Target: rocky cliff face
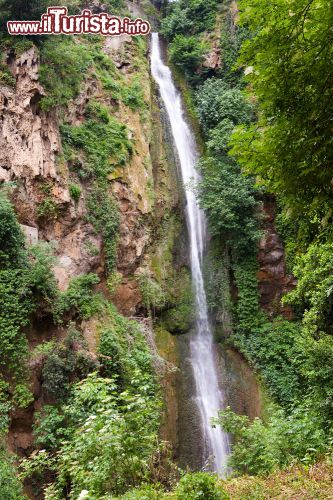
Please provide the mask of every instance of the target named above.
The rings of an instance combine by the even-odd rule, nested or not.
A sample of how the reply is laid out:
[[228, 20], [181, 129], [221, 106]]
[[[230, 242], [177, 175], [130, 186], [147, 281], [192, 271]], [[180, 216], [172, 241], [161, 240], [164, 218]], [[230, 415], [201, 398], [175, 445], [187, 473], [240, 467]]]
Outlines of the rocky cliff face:
[[[160, 113], [150, 78], [147, 54], [138, 55], [133, 40], [126, 36], [112, 39], [105, 38], [104, 52], [114, 64], [125, 84], [136, 72], [139, 63], [144, 101], [142, 108], [134, 110], [120, 102], [117, 107], [103, 91], [102, 83], [88, 74], [76, 99], [64, 110], [43, 111], [38, 104], [45, 93], [38, 79], [40, 61], [37, 49], [32, 48], [16, 58], [8, 52], [9, 67], [16, 80], [15, 88], [0, 85], [0, 113], [1, 119], [0, 142], [0, 180], [10, 184], [11, 197], [29, 245], [42, 240], [53, 243], [57, 259], [54, 269], [60, 290], [65, 290], [73, 277], [95, 271], [101, 278], [100, 288], [125, 316], [135, 316], [146, 312], [140, 287], [140, 278], [143, 274], [153, 281], [158, 278], [165, 259], [172, 266], [172, 246], [181, 228], [174, 215], [178, 213], [179, 199], [175, 168], [163, 146]], [[105, 263], [102, 237], [87, 220], [86, 200], [89, 192], [89, 184], [84, 183], [79, 201], [74, 201], [70, 195], [71, 167], [64, 159], [59, 129], [62, 119], [73, 126], [83, 124], [86, 105], [91, 100], [97, 100], [108, 108], [119, 122], [127, 127], [129, 139], [134, 143], [133, 154], [124, 166], [118, 167], [109, 175], [109, 189], [119, 208], [120, 223], [116, 263], [116, 284], [111, 294], [106, 285]], [[42, 387], [41, 359], [32, 366], [34, 403], [27, 409], [13, 412], [9, 440], [9, 448], [21, 454], [31, 453], [33, 444], [32, 429], [33, 415], [45, 402]], [[42, 321], [27, 332], [31, 349], [43, 341], [65, 336], [62, 329]], [[91, 352], [95, 352], [97, 340], [97, 325], [94, 319], [82, 323], [81, 327]], [[39, 208], [47, 202], [52, 204], [52, 212], [46, 214]], [[161, 361], [158, 370], [166, 376], [169, 368]]]
[[257, 275], [261, 307], [271, 316], [281, 314], [287, 318], [292, 319], [292, 310], [290, 306], [281, 306], [281, 297], [290, 291], [296, 285], [295, 278], [291, 275], [287, 275], [284, 248], [282, 240], [275, 227], [276, 205], [274, 197], [270, 196], [266, 196], [263, 203], [264, 215], [264, 219], [263, 226], [264, 234], [260, 241], [258, 256], [259, 270]]
[[[69, 190], [70, 174], [68, 166], [63, 158], [57, 109], [46, 113], [39, 108], [39, 101], [45, 93], [38, 80], [39, 56], [36, 48], [32, 48], [16, 59], [10, 59], [10, 68], [16, 79], [15, 89], [2, 85], [0, 89], [0, 112], [2, 119], [0, 135], [0, 181], [15, 182], [12, 196], [21, 222], [28, 237], [33, 234], [42, 240], [55, 242], [58, 261], [55, 270], [61, 289], [65, 289], [71, 277], [93, 270], [103, 274], [102, 241], [85, 219], [85, 191], [77, 204], [71, 199]], [[135, 284], [129, 280], [145, 262], [145, 258], [153, 239], [153, 229], [165, 212], [175, 207], [178, 202], [174, 171], [170, 171], [163, 149], [154, 154], [153, 159], [150, 151], [159, 138], [158, 117], [152, 113], [153, 104], [148, 63], [146, 59], [143, 86], [146, 111], [133, 111], [121, 103], [115, 114], [116, 118], [128, 128], [130, 137], [135, 141], [135, 150], [130, 161], [122, 168], [117, 168], [111, 176], [110, 183], [112, 191], [118, 202], [121, 219], [117, 256], [117, 268], [123, 279], [114, 301], [128, 314], [135, 314], [140, 298]], [[98, 81], [87, 78], [77, 99], [71, 103], [66, 111], [66, 122], [77, 125], [83, 122], [85, 106], [94, 97], [108, 106], [107, 100]], [[125, 78], [133, 73], [134, 56], [131, 39], [126, 36], [106, 40], [104, 50]], [[55, 206], [54, 216], [46, 218], [38, 212], [38, 207], [47, 195]], [[98, 256], [91, 256], [85, 244], [88, 238], [98, 250]]]

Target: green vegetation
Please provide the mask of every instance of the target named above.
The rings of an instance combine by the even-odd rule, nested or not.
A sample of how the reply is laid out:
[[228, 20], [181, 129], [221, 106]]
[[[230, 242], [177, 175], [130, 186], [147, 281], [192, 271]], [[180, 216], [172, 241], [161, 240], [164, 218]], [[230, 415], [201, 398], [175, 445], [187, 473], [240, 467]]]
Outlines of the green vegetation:
[[37, 246], [28, 253], [24, 246], [24, 238], [12, 207], [5, 194], [0, 191], [0, 212], [1, 216], [0, 233], [0, 260], [1, 264], [0, 275], [0, 299], [1, 305], [0, 309], [1, 339], [1, 363], [2, 373], [7, 373], [8, 381], [15, 375], [18, 380], [24, 378], [25, 368], [25, 360], [27, 359], [28, 349], [27, 343], [23, 328], [29, 325], [31, 314], [54, 300], [55, 292], [55, 283], [50, 273], [50, 254], [48, 248], [42, 245]]
[[85, 155], [85, 160], [83, 164], [79, 164], [77, 172], [79, 176], [82, 180], [92, 177], [96, 177], [100, 179], [106, 179], [116, 166], [125, 164], [133, 149], [132, 143], [128, 140], [127, 130], [125, 126], [118, 123], [115, 118], [111, 116], [109, 110], [103, 105], [97, 102], [91, 102], [87, 105], [86, 112], [87, 119], [80, 126], [71, 126], [64, 124], [61, 128], [61, 132], [63, 140], [65, 154], [75, 171], [76, 159], [75, 151], [83, 151]]
[[102, 234], [104, 243], [104, 249], [107, 273], [111, 273], [115, 267], [116, 257], [116, 253], [117, 235], [120, 221], [117, 204], [110, 198], [106, 189], [101, 187], [93, 187], [93, 189], [90, 193], [87, 202], [87, 206], [88, 210], [87, 219], [93, 226], [98, 233]]
[[14, 77], [10, 71], [7, 65], [3, 63], [0, 63], [0, 81], [1, 83], [9, 86], [14, 87], [16, 83], [16, 81]]
[[9, 500], [22, 500], [24, 499], [22, 486], [16, 475], [16, 470], [8, 456], [5, 452], [1, 451], [0, 454], [0, 487], [1, 495], [5, 498]]
[[[43, 375], [43, 388], [49, 396], [58, 402], [61, 402], [67, 399], [70, 387], [75, 381], [83, 379], [91, 372], [99, 366], [85, 349], [85, 346], [79, 332], [72, 328], [68, 330], [68, 334], [64, 342], [59, 342], [50, 349], [43, 364], [42, 377]], [[43, 428], [44, 424], [50, 425], [49, 420], [56, 416], [55, 409], [48, 418], [47, 422], [42, 419], [42, 426], [36, 426], [36, 432], [39, 437], [39, 442], [48, 447], [47, 441], [53, 439], [43, 436]]]
[[65, 36], [61, 38], [57, 39], [57, 43], [54, 43], [54, 39], [50, 38], [44, 41], [41, 48], [41, 57], [42, 63], [39, 78], [47, 93], [47, 96], [43, 97], [40, 103], [42, 109], [47, 110], [55, 106], [60, 106], [65, 105], [78, 94], [81, 82], [89, 67], [92, 63], [91, 55], [85, 45], [76, 43], [69, 37]]
[[76, 203], [79, 201], [82, 191], [82, 189], [80, 185], [73, 183], [72, 182], [69, 186], [69, 189], [71, 197]]
[[[131, 55], [131, 71], [123, 75], [105, 53], [99, 37], [64, 37], [37, 39], [41, 57], [40, 80], [47, 94], [36, 104], [44, 111], [54, 110], [62, 120], [61, 130], [64, 155], [70, 169], [69, 193], [74, 202], [86, 207], [85, 220], [102, 239], [107, 283], [93, 272], [73, 278], [65, 291], [59, 292], [52, 268], [55, 263], [52, 246], [43, 244], [27, 248], [12, 205], [1, 190], [0, 195], [0, 494], [10, 499], [25, 498], [12, 461], [4, 451], [10, 413], [19, 408], [32, 408], [33, 396], [29, 388], [29, 361], [40, 370], [41, 400], [48, 401], [34, 417], [35, 452], [21, 464], [21, 479], [27, 479], [37, 496], [58, 500], [65, 498], [202, 499], [328, 498], [331, 492], [333, 342], [332, 131], [330, 98], [332, 93], [332, 10], [328, 1], [239, 0], [240, 20], [233, 6], [213, 0], [181, 0], [163, 5], [162, 31], [169, 43], [170, 60], [188, 83], [187, 96], [201, 129], [204, 145], [200, 167], [203, 180], [194, 188], [209, 221], [212, 244], [206, 264], [208, 304], [219, 327], [216, 338], [239, 349], [259, 376], [269, 400], [262, 418], [250, 419], [226, 409], [214, 420], [234, 437], [230, 462], [235, 478], [223, 481], [208, 473], [175, 471], [170, 464], [167, 445], [159, 442], [161, 396], [147, 340], [139, 323], [122, 317], [100, 292], [106, 285], [113, 294], [121, 278], [115, 269], [120, 216], [109, 186], [115, 169], [126, 166], [136, 146], [126, 126], [119, 123], [112, 112], [148, 111], [143, 73], [144, 43], [138, 37], [129, 48], [125, 45], [123, 56]], [[173, 248], [180, 224], [167, 213], [159, 228], [152, 228], [156, 243], [138, 278], [144, 308], [160, 331], [181, 334], [189, 331], [193, 322], [193, 297], [187, 268], [175, 269]], [[277, 227], [285, 243], [288, 267], [297, 279], [297, 286], [283, 298], [283, 304], [292, 305], [295, 318], [269, 317], [259, 308], [257, 247], [262, 231], [262, 203], [267, 193], [276, 195], [278, 206]], [[40, 189], [36, 217], [42, 228], [57, 221], [65, 208], [56, 201], [52, 182], [37, 180]], [[36, 18], [45, 10], [48, 1], [24, 2], [0, 1], [0, 24], [11, 18]], [[98, 84], [98, 93], [87, 102], [82, 121], [66, 123], [64, 109], [79, 93], [84, 81]], [[40, 323], [49, 332], [48, 341], [29, 352], [26, 332]], [[31, 41], [1, 37], [2, 48], [18, 55], [31, 46]], [[208, 69], [204, 58], [213, 49], [221, 53], [222, 66]], [[0, 66], [0, 82], [15, 87], [15, 81], [4, 59]], [[115, 15], [126, 9], [123, 2], [109, 0], [107, 4]], [[88, 237], [85, 245], [91, 256], [100, 253]], [[71, 12], [81, 7], [77, 0], [70, 2]], [[86, 333], [91, 351], [83, 340]]]
[[203, 56], [205, 51], [205, 45], [195, 36], [188, 37], [183, 35], [176, 35], [170, 48], [170, 58], [173, 63], [183, 69], [188, 78], [193, 74], [196, 68], [200, 66], [203, 60]]
[[79, 276], [72, 279], [66, 291], [59, 294], [58, 299], [54, 306], [54, 315], [57, 320], [61, 322], [69, 314], [70, 318], [77, 318], [86, 319], [103, 310], [104, 304], [103, 297], [93, 292], [93, 286], [99, 283], [100, 279], [96, 274], [91, 273]]
[[219, 6], [219, 2], [215, 0], [179, 0], [181, 1], [169, 3], [165, 12], [166, 15], [161, 24], [161, 28], [162, 32], [170, 43], [169, 48], [170, 59], [174, 65], [180, 68], [184, 73], [188, 81], [194, 85], [200, 83], [202, 75], [206, 72], [202, 66], [205, 53], [209, 51], [209, 45], [206, 43], [204, 35], [210, 30], [214, 28], [215, 21]]
[[[107, 273], [112, 273], [115, 264], [117, 237], [119, 222], [118, 207], [109, 194], [107, 181], [109, 176], [116, 166], [124, 165], [132, 152], [133, 146], [128, 138], [126, 126], [120, 124], [111, 116], [108, 108], [97, 101], [90, 101], [85, 109], [86, 119], [82, 125], [77, 126], [63, 125], [61, 129], [65, 154], [71, 167], [83, 182], [91, 178], [96, 180], [89, 191], [86, 202], [88, 211], [87, 218], [97, 232], [103, 236], [105, 258], [106, 262]], [[75, 192], [79, 194], [80, 186], [76, 185]], [[85, 157], [82, 161], [82, 151]]]
[[240, 63], [254, 69], [248, 76], [251, 92], [258, 98], [260, 112], [258, 116], [258, 123], [252, 126], [240, 128], [233, 140], [235, 154], [246, 170], [259, 176], [261, 182], [279, 196], [288, 209], [292, 209], [294, 215], [301, 214], [310, 223], [316, 217], [322, 222], [322, 231], [324, 231], [324, 219], [330, 217], [332, 140], [329, 116], [329, 106], [332, 83], [330, 77], [332, 70], [332, 36], [331, 29], [332, 13], [328, 3], [325, 0], [309, 4], [304, 0], [294, 0], [290, 5], [284, 2], [257, 1], [250, 3], [245, 0], [240, 4], [242, 19], [255, 35], [251, 40], [243, 45]]
[[[199, 200], [207, 214], [215, 246], [223, 249], [215, 254], [225, 259], [222, 285], [215, 276], [209, 288], [208, 301], [213, 310], [229, 307], [234, 330], [228, 342], [238, 347], [259, 374], [273, 403], [264, 422], [258, 419], [253, 422], [228, 410], [221, 414], [219, 422], [234, 436], [235, 442], [230, 460], [236, 474], [264, 474], [298, 461], [311, 463], [329, 450], [331, 443], [332, 394], [331, 373], [333, 345], [331, 322], [332, 269], [331, 136], [329, 97], [331, 93], [332, 49], [330, 27], [333, 18], [327, 2], [307, 3], [303, 0], [295, 0], [291, 3], [241, 0], [239, 24], [232, 9], [222, 10], [220, 47], [222, 51], [222, 66], [209, 74], [202, 69], [193, 36], [204, 41], [202, 18], [187, 15], [187, 5], [195, 6], [197, 2], [189, 1], [168, 7], [163, 25], [164, 33], [171, 42], [170, 53], [174, 64], [180, 63], [195, 96], [196, 113], [205, 139], [206, 150], [201, 163], [202, 181], [197, 188]], [[257, 283], [256, 245], [260, 236], [261, 203], [266, 190], [277, 195], [279, 208], [277, 224], [286, 244], [288, 265], [298, 280], [297, 287], [283, 301], [294, 306], [295, 320], [291, 321], [278, 317], [270, 319], [260, 310]], [[238, 290], [233, 305], [225, 289], [231, 280]], [[226, 302], [222, 304], [217, 294], [220, 290]], [[181, 60], [180, 50], [182, 46], [185, 59]]]
[[215, 477], [205, 473], [199, 472], [197, 473], [189, 473], [182, 477], [179, 482], [175, 491], [174, 498], [178, 500], [224, 500], [229, 498], [222, 490], [217, 488]]
[[0, 21], [2, 26], [6, 25], [7, 20], [28, 20], [39, 19], [42, 14], [46, 12], [48, 6], [52, 5], [52, 2], [49, 0], [32, 0], [28, 2], [24, 0], [1, 0], [0, 7]]
[[[157, 432], [159, 423], [160, 399], [157, 382], [153, 373], [148, 345], [137, 323], [128, 320], [119, 315], [113, 307], [109, 306], [100, 328], [99, 359], [104, 377], [91, 370], [99, 368], [83, 348], [73, 352], [69, 345], [78, 342], [77, 334], [69, 336], [64, 344], [58, 344], [48, 353], [44, 366], [44, 384], [46, 389], [57, 397], [58, 406], [45, 407], [39, 415], [35, 429], [40, 451], [23, 464], [23, 477], [37, 478], [51, 472], [55, 480], [45, 489], [46, 498], [62, 498], [62, 491], [70, 487], [71, 495], [78, 496], [85, 488], [98, 499], [107, 494], [118, 495], [150, 478], [153, 465], [153, 454], [158, 449]], [[73, 383], [89, 372], [88, 376], [79, 382]]]

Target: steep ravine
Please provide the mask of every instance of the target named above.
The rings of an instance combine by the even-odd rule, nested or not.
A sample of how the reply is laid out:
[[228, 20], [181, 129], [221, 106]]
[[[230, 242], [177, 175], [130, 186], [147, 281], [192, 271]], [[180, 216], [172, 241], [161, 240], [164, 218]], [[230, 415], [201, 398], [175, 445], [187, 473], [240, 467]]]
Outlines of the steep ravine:
[[[150, 74], [146, 46], [124, 36], [114, 39], [107, 37], [102, 51], [112, 62], [122, 85], [130, 85], [139, 67], [143, 99], [142, 106], [135, 110], [104, 90], [101, 79], [88, 73], [77, 97], [64, 109], [43, 110], [39, 103], [45, 92], [38, 79], [40, 64], [38, 50], [33, 47], [18, 56], [9, 50], [7, 60], [10, 70], [16, 81], [15, 89], [5, 85], [0, 86], [0, 112], [2, 117], [0, 180], [10, 184], [10, 196], [29, 245], [41, 241], [52, 242], [57, 259], [54, 270], [60, 290], [66, 290], [71, 278], [91, 272], [97, 273], [102, 280], [97, 286], [124, 316], [136, 318], [152, 348], [166, 403], [161, 434], [173, 446], [173, 458], [183, 466], [198, 469], [202, 467], [202, 442], [192, 439], [198, 427], [198, 417], [189, 403], [194, 388], [187, 360], [187, 335], [194, 321], [188, 308], [193, 304], [190, 289], [188, 242], [184, 213], [184, 197], [165, 112]], [[61, 124], [65, 122], [71, 126], [78, 126], [85, 122], [87, 103], [98, 101], [126, 128], [129, 140], [133, 142], [133, 153], [124, 165], [116, 165], [109, 177], [109, 194], [116, 199], [120, 215], [120, 222], [114, 283], [111, 287], [107, 284], [104, 246], [102, 236], [87, 220], [87, 201], [91, 188], [89, 181], [82, 181], [79, 200], [73, 199], [70, 186], [78, 181], [71, 160], [66, 159], [60, 131]], [[220, 368], [226, 383], [226, 404], [252, 417], [260, 414], [260, 391], [255, 377], [242, 357], [234, 349], [221, 350]], [[35, 448], [32, 430], [35, 411], [52, 402], [43, 387], [42, 363], [44, 358], [39, 357], [29, 364], [34, 401], [28, 408], [12, 411], [8, 445], [10, 450], [21, 456], [28, 456]], [[259, 280], [263, 306], [273, 309], [281, 291], [290, 285], [285, 273], [283, 249], [274, 232], [273, 217], [271, 213], [267, 222], [271, 237], [261, 241], [259, 259], [262, 265]], [[51, 339], [59, 341], [66, 336], [65, 328], [54, 326], [48, 316], [34, 319], [27, 333], [30, 350]], [[87, 343], [92, 358], [96, 358], [99, 331], [104, 320], [96, 317], [78, 322]], [[48, 206], [53, 209], [48, 212], [41, 209]], [[191, 440], [196, 442], [195, 447], [189, 446]], [[80, 156], [74, 160], [85, 163]], [[29, 496], [35, 498], [28, 487]]]

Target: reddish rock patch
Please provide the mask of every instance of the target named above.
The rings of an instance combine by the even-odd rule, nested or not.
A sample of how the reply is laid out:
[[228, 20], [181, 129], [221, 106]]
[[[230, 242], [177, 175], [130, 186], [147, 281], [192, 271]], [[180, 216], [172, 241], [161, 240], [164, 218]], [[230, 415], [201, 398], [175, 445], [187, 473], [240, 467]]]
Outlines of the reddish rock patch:
[[259, 245], [258, 261], [260, 267], [257, 276], [259, 284], [260, 303], [263, 309], [271, 316], [281, 314], [290, 320], [294, 314], [290, 306], [281, 306], [281, 300], [282, 296], [294, 288], [296, 281], [292, 275], [288, 275], [286, 271], [285, 256], [282, 240], [275, 228], [276, 204], [274, 197], [270, 196], [265, 196], [263, 207], [264, 213], [264, 222], [263, 227], [265, 234], [261, 239]]

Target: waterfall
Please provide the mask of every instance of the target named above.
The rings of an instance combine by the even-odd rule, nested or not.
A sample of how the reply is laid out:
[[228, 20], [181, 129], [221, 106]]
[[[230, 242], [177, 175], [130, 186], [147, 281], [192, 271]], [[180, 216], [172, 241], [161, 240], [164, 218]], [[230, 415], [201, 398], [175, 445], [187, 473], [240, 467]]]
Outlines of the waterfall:
[[185, 187], [186, 201], [186, 216], [190, 241], [190, 252], [192, 277], [196, 301], [196, 329], [190, 340], [190, 355], [196, 389], [196, 403], [200, 411], [202, 427], [206, 450], [206, 458], [210, 457], [212, 461], [212, 469], [225, 477], [227, 469], [227, 459], [229, 448], [227, 435], [221, 430], [220, 426], [212, 429], [211, 418], [217, 415], [218, 410], [223, 408], [223, 394], [219, 383], [212, 329], [209, 321], [202, 269], [203, 256], [206, 239], [206, 222], [204, 214], [198, 204], [192, 189], [188, 189], [188, 183], [197, 183], [200, 177], [196, 169], [198, 155], [193, 135], [185, 119], [182, 107], [181, 97], [173, 82], [171, 71], [164, 63], [161, 57], [158, 33], [152, 33], [151, 68], [152, 75], [159, 87], [160, 93], [167, 112], [180, 165], [182, 178]]

